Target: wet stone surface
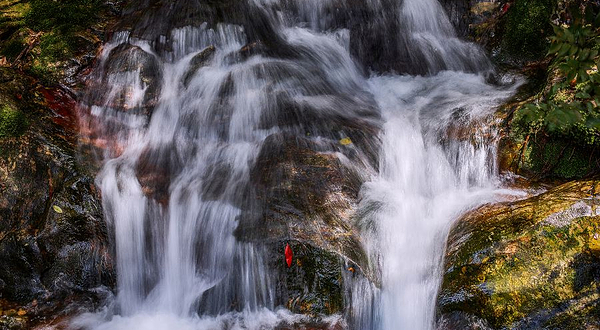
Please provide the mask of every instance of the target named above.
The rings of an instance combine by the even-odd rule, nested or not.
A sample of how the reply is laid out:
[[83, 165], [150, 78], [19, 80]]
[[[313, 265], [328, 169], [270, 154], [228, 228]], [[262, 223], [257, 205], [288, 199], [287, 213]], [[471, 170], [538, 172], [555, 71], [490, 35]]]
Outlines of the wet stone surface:
[[456, 223], [449, 236], [444, 280], [438, 301], [445, 329], [454, 329], [456, 324], [468, 324], [470, 329], [477, 329], [476, 324], [486, 324], [493, 328], [538, 329], [587, 329], [598, 326], [600, 307], [600, 221], [597, 211], [600, 207], [599, 181], [589, 180], [566, 183], [539, 195], [519, 201], [486, 206], [469, 213]]

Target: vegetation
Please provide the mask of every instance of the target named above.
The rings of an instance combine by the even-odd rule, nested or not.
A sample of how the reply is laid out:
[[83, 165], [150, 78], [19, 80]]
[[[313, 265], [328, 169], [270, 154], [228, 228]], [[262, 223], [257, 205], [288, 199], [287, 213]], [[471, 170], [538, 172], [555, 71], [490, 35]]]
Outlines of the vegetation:
[[552, 33], [552, 27], [548, 18], [551, 16], [556, 6], [556, 0], [523, 0], [515, 2], [507, 13], [505, 30], [503, 41], [503, 49], [508, 52], [511, 56], [516, 56], [523, 59], [533, 59], [543, 57], [547, 49], [547, 45], [546, 38]]
[[98, 13], [102, 10], [102, 0], [59, 0], [55, 1], [41, 0], [32, 0], [30, 3], [30, 8], [25, 17], [26, 24], [36, 31], [51, 31], [65, 33], [71, 33], [88, 27], [93, 24], [98, 17]]
[[90, 37], [85, 35], [90, 27], [97, 23], [106, 8], [102, 0], [31, 0], [27, 1], [7, 0], [0, 0], [0, 7], [3, 11], [0, 15], [0, 57], [4, 57], [10, 66], [22, 68], [32, 75], [42, 79], [44, 83], [53, 83], [58, 72], [57, 67], [60, 61], [68, 60], [86, 47], [81, 45]]
[[516, 113], [513, 123], [517, 136], [525, 141], [530, 169], [545, 176], [569, 179], [595, 174], [600, 158], [600, 75], [598, 71], [600, 43], [600, 15], [596, 7], [590, 5], [582, 9], [573, 5], [569, 10], [570, 16], [567, 24], [553, 26], [554, 34], [550, 39], [552, 41], [547, 55], [554, 57], [550, 69], [551, 73], [548, 85], [537, 97], [535, 102], [524, 105]]
[[21, 111], [15, 110], [7, 106], [2, 106], [0, 109], [0, 139], [3, 138], [17, 137], [23, 134], [27, 127], [27, 122], [24, 115]]

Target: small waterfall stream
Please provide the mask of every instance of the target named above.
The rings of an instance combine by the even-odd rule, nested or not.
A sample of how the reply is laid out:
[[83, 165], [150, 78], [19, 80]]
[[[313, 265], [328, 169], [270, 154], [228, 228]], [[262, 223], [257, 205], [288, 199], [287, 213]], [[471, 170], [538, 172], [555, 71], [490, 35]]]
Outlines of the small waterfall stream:
[[[248, 205], [252, 189], [252, 172], [265, 141], [274, 135], [307, 137], [320, 152], [334, 155], [367, 178], [361, 192], [358, 224], [372, 265], [382, 277], [380, 289], [365, 279], [354, 282], [346, 316], [340, 324], [357, 329], [432, 329], [435, 325], [435, 303], [446, 234], [453, 220], [468, 209], [496, 198], [501, 191], [496, 162], [496, 135], [492, 125], [494, 108], [513, 94], [517, 84], [493, 85], [485, 81], [494, 72], [490, 62], [477, 46], [459, 40], [437, 0], [368, 1], [364, 11], [383, 14], [372, 23], [389, 28], [378, 32], [394, 41], [381, 47], [406, 56], [398, 59], [409, 73], [420, 71], [421, 75], [371, 73], [358, 62], [364, 51], [353, 52], [357, 37], [347, 23], [356, 17], [340, 15], [340, 11], [352, 12], [350, 1], [255, 0], [247, 4], [258, 28], [273, 29], [272, 39], [257, 44], [251, 37], [259, 34], [244, 25], [222, 23], [213, 26], [206, 23], [175, 28], [149, 42], [126, 31], [117, 33], [103, 50], [90, 87], [88, 126], [104, 147], [104, 165], [98, 177], [107, 221], [114, 235], [118, 289], [115, 299], [104, 310], [77, 318], [74, 325], [87, 329], [268, 329], [307, 318], [279, 308], [272, 278], [262, 247], [235, 239], [235, 230]], [[330, 122], [361, 121], [380, 128], [381, 148], [355, 143], [344, 149], [338, 143], [348, 133], [331, 127]], [[307, 109], [289, 126], [284, 104]], [[368, 154], [379, 151], [379, 164], [371, 164]]]
[[365, 184], [363, 205], [378, 204], [377, 210], [369, 215], [376, 229], [368, 235], [373, 258], [380, 261], [382, 272], [382, 287], [376, 328], [389, 329], [433, 329], [435, 321], [435, 309], [437, 290], [442, 276], [441, 269], [446, 236], [453, 220], [469, 209], [488, 201], [494, 200], [499, 193], [511, 193], [497, 188], [500, 184], [497, 176], [495, 136], [489, 131], [478, 131], [477, 127], [463, 127], [465, 136], [446, 136], [452, 125], [462, 121], [461, 125], [475, 125], [482, 122], [487, 125], [489, 111], [501, 100], [511, 94], [511, 90], [502, 90], [486, 84], [482, 76], [455, 72], [445, 72], [429, 77], [372, 77], [369, 83], [383, 112], [386, 123], [384, 127], [380, 174], [375, 180]]

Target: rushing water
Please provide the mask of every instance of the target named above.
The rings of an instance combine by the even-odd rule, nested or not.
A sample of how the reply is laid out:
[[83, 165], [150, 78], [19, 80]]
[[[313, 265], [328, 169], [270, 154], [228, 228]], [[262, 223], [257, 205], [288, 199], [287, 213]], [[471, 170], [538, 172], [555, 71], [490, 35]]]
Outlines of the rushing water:
[[[376, 171], [369, 163], [368, 150], [357, 145], [347, 156], [335, 149], [341, 133], [328, 131], [328, 118], [363, 120], [381, 128], [379, 156], [378, 175], [372, 175], [362, 187], [359, 226], [372, 264], [381, 278], [381, 288], [365, 279], [354, 282], [347, 314], [322, 321], [358, 329], [432, 329], [435, 325], [434, 311], [446, 234], [453, 220], [470, 208], [493, 199], [501, 192], [496, 163], [496, 138], [492, 114], [496, 106], [513, 94], [516, 83], [492, 85], [485, 81], [494, 74], [489, 61], [477, 46], [458, 40], [440, 4], [436, 0], [370, 1], [365, 5], [382, 18], [375, 22], [389, 29], [380, 32], [399, 40], [383, 47], [404, 47], [393, 54], [409, 54], [402, 60], [407, 73], [419, 71], [425, 75], [368, 74], [353, 56], [353, 32], [342, 24], [353, 17], [339, 18], [334, 13], [352, 8], [343, 1], [256, 1], [246, 4], [268, 22], [279, 49], [263, 52], [240, 52], [249, 42], [247, 28], [237, 24], [201, 25], [176, 28], [150, 42], [126, 32], [117, 33], [105, 47], [94, 78], [104, 90], [90, 92], [89, 128], [104, 145], [104, 166], [97, 179], [109, 228], [114, 234], [118, 289], [116, 297], [101, 311], [78, 318], [73, 324], [90, 329], [271, 329], [282, 323], [307, 322], [306, 317], [279, 308], [263, 250], [251, 243], [238, 241], [233, 234], [244, 211], [252, 170], [266, 138], [275, 134], [304, 134], [309, 126], [315, 146], [334, 153], [366, 176]], [[318, 120], [286, 127], [279, 123], [282, 99], [316, 111]]]

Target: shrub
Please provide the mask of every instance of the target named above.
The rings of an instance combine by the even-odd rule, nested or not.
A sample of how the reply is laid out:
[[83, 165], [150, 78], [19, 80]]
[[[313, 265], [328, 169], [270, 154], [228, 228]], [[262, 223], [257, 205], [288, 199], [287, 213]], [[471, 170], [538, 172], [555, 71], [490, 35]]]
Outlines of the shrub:
[[[533, 170], [539, 173], [564, 178], [573, 178], [598, 172], [597, 164], [600, 157], [600, 76], [598, 69], [600, 65], [600, 15], [596, 7], [589, 5], [583, 11], [579, 6], [570, 8], [569, 24], [553, 26], [554, 35], [550, 37], [551, 44], [547, 55], [554, 57], [550, 69], [554, 74], [551, 84], [535, 103], [526, 104], [517, 111], [513, 120], [515, 132], [520, 138], [531, 137], [532, 158], [540, 157], [545, 166], [533, 166]], [[557, 147], [562, 151], [558, 154]]]

